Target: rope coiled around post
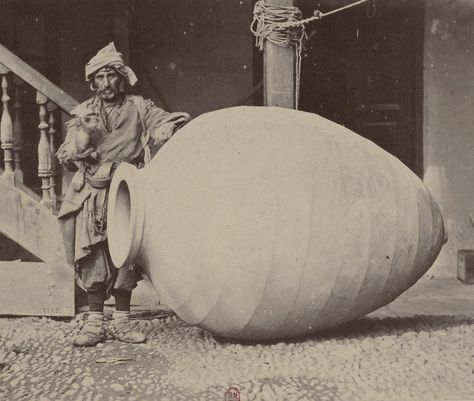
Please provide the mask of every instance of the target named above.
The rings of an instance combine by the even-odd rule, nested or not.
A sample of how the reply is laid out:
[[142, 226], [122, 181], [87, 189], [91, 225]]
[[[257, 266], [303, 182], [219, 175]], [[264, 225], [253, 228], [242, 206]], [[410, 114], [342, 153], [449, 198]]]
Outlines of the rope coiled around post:
[[289, 7], [277, 6], [266, 4], [264, 0], [260, 0], [256, 2], [254, 9], [254, 18], [250, 29], [256, 38], [256, 46], [263, 51], [264, 39], [276, 45], [284, 47], [289, 47], [298, 43], [304, 35], [304, 26], [299, 24], [302, 17], [301, 11], [296, 7]]
[[302, 43], [303, 39], [306, 35], [304, 25], [300, 23], [302, 16], [301, 11], [296, 7], [290, 7], [276, 6], [267, 4], [262, 0], [258, 0], [254, 7], [254, 18], [250, 28], [256, 39], [256, 47], [263, 51], [265, 39], [278, 46], [283, 47], [294, 47], [296, 56], [296, 83], [295, 106], [298, 110], [301, 63], [301, 57]]
[[256, 47], [263, 51], [265, 40], [282, 47], [294, 47], [296, 56], [296, 93], [295, 106], [298, 110], [299, 93], [301, 69], [301, 56], [303, 39], [307, 37], [305, 31], [304, 25], [308, 23], [345, 10], [364, 3], [368, 4], [367, 11], [369, 19], [375, 17], [376, 0], [359, 0], [349, 4], [325, 13], [315, 9], [312, 17], [302, 19], [302, 12], [296, 7], [288, 7], [265, 4], [265, 0], [260, 0], [255, 3], [253, 14], [255, 14], [250, 28], [256, 39]]

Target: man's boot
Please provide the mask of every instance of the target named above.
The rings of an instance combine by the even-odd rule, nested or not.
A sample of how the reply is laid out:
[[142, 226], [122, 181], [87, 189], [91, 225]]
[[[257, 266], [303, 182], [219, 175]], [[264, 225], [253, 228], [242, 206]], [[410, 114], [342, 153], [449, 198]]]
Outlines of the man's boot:
[[78, 335], [74, 338], [73, 343], [76, 346], [94, 346], [99, 343], [105, 341], [106, 337], [106, 333], [103, 327], [103, 312], [89, 312], [86, 317], [84, 324], [80, 331]]
[[141, 343], [145, 342], [146, 338], [145, 334], [132, 325], [130, 318], [130, 313], [126, 311], [113, 311], [113, 317], [108, 330], [111, 335], [116, 339], [123, 342], [132, 343]]

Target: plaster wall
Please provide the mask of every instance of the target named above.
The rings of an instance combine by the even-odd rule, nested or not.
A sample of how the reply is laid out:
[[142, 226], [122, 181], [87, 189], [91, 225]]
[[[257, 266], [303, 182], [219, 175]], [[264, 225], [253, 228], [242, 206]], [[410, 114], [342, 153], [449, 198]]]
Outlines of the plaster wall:
[[424, 74], [424, 128], [423, 139], [424, 181], [440, 204], [449, 235], [449, 240], [442, 250], [430, 273], [437, 277], [456, 277], [457, 255], [458, 249], [474, 249], [474, 165], [473, 161], [474, 147], [474, 3], [472, 0], [443, 1], [426, 1], [425, 24]]

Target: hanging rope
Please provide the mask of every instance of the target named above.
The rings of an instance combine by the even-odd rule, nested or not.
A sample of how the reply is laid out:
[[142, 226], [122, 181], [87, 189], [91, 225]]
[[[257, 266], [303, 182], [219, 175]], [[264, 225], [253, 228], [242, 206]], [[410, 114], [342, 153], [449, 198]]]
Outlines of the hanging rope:
[[256, 38], [256, 47], [263, 51], [265, 40], [278, 46], [283, 47], [294, 47], [296, 56], [296, 97], [295, 101], [296, 109], [298, 109], [299, 89], [300, 85], [302, 41], [306, 36], [304, 25], [308, 23], [337, 13], [370, 1], [371, 0], [360, 0], [342, 7], [323, 13], [319, 10], [315, 10], [312, 17], [302, 19], [301, 11], [296, 7], [285, 7], [266, 4], [264, 0], [260, 0], [255, 3], [253, 14], [254, 16], [250, 29]]

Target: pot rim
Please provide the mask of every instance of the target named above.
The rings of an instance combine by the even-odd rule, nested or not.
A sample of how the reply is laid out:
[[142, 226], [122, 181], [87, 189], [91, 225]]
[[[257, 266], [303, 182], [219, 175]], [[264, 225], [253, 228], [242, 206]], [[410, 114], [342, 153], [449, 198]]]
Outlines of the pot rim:
[[137, 255], [142, 241], [144, 220], [144, 206], [142, 190], [136, 173], [138, 172], [136, 167], [123, 161], [116, 170], [111, 182], [108, 199], [107, 233], [109, 250], [112, 261], [115, 267], [119, 268], [133, 264]]

